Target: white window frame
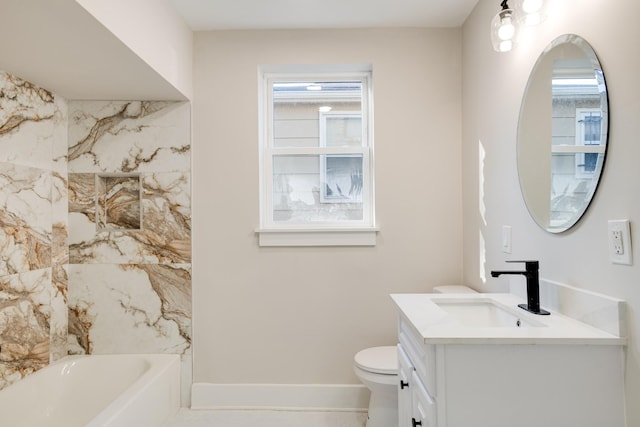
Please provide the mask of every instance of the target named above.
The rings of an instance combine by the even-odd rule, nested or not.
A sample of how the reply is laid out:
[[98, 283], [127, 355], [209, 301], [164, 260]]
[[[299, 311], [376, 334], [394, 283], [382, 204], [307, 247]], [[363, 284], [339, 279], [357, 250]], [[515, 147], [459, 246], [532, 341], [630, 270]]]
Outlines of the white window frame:
[[[345, 71], [343, 66], [338, 70], [322, 68], [315, 70], [311, 69], [290, 71], [284, 70], [272, 71], [267, 68], [261, 69], [260, 76], [260, 183], [260, 226], [257, 230], [259, 246], [374, 246], [376, 241], [375, 213], [373, 171], [373, 118], [371, 68]], [[273, 158], [279, 155], [302, 155], [319, 156], [321, 160], [331, 155], [362, 155], [363, 163], [363, 180], [362, 189], [363, 219], [358, 221], [347, 221], [292, 223], [277, 222], [273, 220]], [[362, 80], [362, 117], [363, 129], [362, 136], [364, 143], [358, 147], [328, 147], [322, 143], [315, 147], [275, 147], [273, 135], [273, 83], [280, 81], [294, 82], [323, 81], [344, 81], [347, 80]], [[321, 142], [325, 136], [319, 135]]]

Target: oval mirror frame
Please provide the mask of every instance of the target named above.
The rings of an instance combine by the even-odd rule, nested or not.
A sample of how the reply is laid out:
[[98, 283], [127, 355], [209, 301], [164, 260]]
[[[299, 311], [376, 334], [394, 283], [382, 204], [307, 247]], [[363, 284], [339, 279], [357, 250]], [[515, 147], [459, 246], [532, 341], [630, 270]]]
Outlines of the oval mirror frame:
[[552, 41], [540, 55], [532, 70], [523, 96], [518, 124], [517, 141], [517, 163], [521, 192], [530, 215], [541, 228], [552, 233], [561, 233], [573, 227], [585, 213], [594, 197], [604, 166], [608, 142], [609, 107], [604, 73], [595, 52], [586, 40], [577, 35], [565, 34]]

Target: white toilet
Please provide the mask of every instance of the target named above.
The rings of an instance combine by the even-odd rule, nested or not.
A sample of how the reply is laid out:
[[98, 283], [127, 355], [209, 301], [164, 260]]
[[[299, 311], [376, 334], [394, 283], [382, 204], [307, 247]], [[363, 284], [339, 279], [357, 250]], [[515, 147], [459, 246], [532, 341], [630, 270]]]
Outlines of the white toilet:
[[366, 427], [398, 427], [398, 374], [398, 367], [397, 348], [393, 346], [383, 346], [364, 349], [356, 354], [354, 358], [354, 370], [357, 377], [370, 391], [370, 400]]
[[[397, 348], [393, 346], [383, 346], [364, 349], [356, 354], [354, 358], [354, 371], [359, 380], [369, 389], [371, 393], [366, 427], [398, 427], [398, 367]], [[476, 293], [476, 291], [466, 286], [458, 285], [446, 285], [433, 288], [433, 293]]]

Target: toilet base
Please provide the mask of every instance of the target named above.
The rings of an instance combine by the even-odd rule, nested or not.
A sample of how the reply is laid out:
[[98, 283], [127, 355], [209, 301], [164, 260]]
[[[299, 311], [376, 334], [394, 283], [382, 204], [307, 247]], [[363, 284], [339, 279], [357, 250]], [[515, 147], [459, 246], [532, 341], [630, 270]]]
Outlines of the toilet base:
[[366, 427], [398, 427], [398, 371], [397, 350], [395, 346], [367, 348], [356, 354], [354, 371], [358, 379], [370, 390], [370, 397]]
[[392, 392], [380, 391], [371, 393], [367, 422], [366, 427], [398, 427], [398, 405], [397, 390], [393, 387]]

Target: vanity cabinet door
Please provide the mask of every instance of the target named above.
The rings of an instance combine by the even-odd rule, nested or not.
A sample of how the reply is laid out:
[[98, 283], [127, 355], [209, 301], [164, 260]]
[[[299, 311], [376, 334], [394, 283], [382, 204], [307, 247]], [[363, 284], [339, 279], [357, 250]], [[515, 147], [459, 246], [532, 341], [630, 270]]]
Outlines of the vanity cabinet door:
[[412, 427], [436, 427], [436, 407], [435, 403], [415, 371], [412, 374], [411, 388], [412, 386], [412, 418], [411, 423]]
[[412, 363], [413, 368], [419, 373], [422, 380], [432, 396], [437, 397], [435, 365], [435, 345], [431, 344], [425, 344], [423, 340], [418, 333], [405, 318], [401, 317], [399, 324], [399, 341]]
[[399, 427], [412, 427], [412, 375], [415, 370], [414, 367], [402, 346], [403, 345], [398, 344], [398, 381], [398, 405]]

